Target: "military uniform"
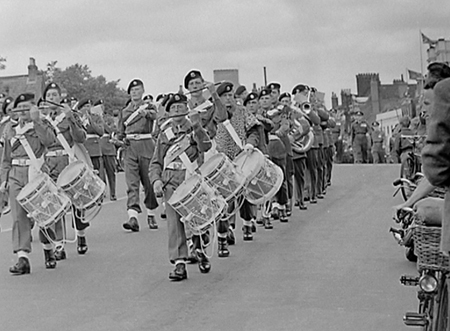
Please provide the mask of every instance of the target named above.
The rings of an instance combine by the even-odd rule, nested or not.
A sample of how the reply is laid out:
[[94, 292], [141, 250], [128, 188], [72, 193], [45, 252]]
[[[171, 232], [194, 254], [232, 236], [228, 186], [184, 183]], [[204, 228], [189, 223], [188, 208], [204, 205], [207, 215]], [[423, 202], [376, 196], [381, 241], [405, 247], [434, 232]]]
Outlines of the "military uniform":
[[[5, 145], [3, 153], [0, 175], [0, 179], [1, 183], [9, 182], [10, 192], [10, 200], [13, 222], [12, 236], [13, 252], [18, 255], [19, 259], [18, 263], [9, 269], [12, 274], [25, 274], [30, 273], [30, 266], [27, 255], [31, 252], [31, 230], [32, 224], [27, 212], [16, 200], [17, 196], [29, 181], [29, 172], [31, 163], [30, 158], [19, 139], [25, 138], [29, 145], [35, 157], [39, 160], [43, 155], [47, 147], [53, 144], [55, 140], [55, 136], [51, 127], [41, 120], [37, 122], [31, 122], [13, 127], [6, 134]], [[14, 103], [14, 109], [21, 102], [30, 102], [34, 99], [34, 95], [30, 94], [21, 94], [16, 99]], [[53, 252], [44, 251], [47, 260]], [[33, 169], [35, 174], [39, 169]], [[21, 134], [17, 134], [20, 130]]]
[[117, 170], [116, 163], [116, 148], [114, 144], [110, 141], [112, 137], [117, 131], [117, 127], [114, 121], [113, 115], [108, 114], [104, 114], [104, 121], [103, 125], [104, 129], [104, 133], [100, 140], [101, 151], [102, 155], [105, 172], [108, 182], [110, 193], [110, 198], [112, 201], [116, 200], [116, 174]]
[[324, 162], [325, 168], [324, 174], [323, 185], [324, 193], [327, 186], [331, 185], [331, 180], [333, 164], [334, 146], [332, 138], [332, 130], [336, 124], [335, 119], [330, 116], [325, 125], [322, 125], [324, 140], [323, 150], [324, 152]]
[[344, 126], [341, 120], [336, 120], [336, 124], [334, 128], [331, 128], [331, 133], [332, 141], [334, 145], [335, 149], [335, 162], [338, 163], [342, 163], [343, 159], [343, 155], [344, 149], [343, 142], [342, 138], [344, 133]]
[[368, 142], [367, 135], [369, 132], [369, 127], [366, 121], [362, 120], [363, 121], [355, 121], [351, 126], [351, 130], [352, 144], [355, 163], [367, 163], [368, 161], [367, 153], [368, 147]]
[[373, 162], [376, 164], [381, 163], [385, 163], [385, 152], [384, 148], [385, 140], [385, 136], [384, 132], [380, 129], [379, 124], [378, 122], [375, 122], [373, 126], [374, 128], [371, 133], [371, 139], [372, 145], [371, 150], [373, 158]]
[[[150, 180], [153, 186], [157, 180], [163, 181], [164, 196], [166, 203], [166, 215], [167, 213], [169, 259], [171, 263], [175, 264], [178, 269], [178, 264], [184, 264], [188, 257], [188, 248], [186, 240], [185, 226], [180, 219], [180, 215], [167, 203], [177, 188], [186, 179], [186, 168], [180, 157], [180, 153], [173, 152], [177, 148], [173, 146], [185, 146], [184, 151], [191, 163], [197, 161], [200, 155], [211, 148], [211, 142], [201, 125], [193, 125], [187, 120], [180, 126], [175, 125], [171, 121], [170, 126], [173, 137], [164, 131], [159, 134], [155, 152], [151, 161], [150, 168]], [[174, 103], [181, 102], [185, 102], [185, 97], [176, 93], [167, 104], [167, 110]], [[184, 269], [181, 273], [175, 272], [168, 277], [174, 280], [181, 280], [187, 278], [187, 274]], [[194, 235], [192, 238], [197, 253], [202, 250], [200, 236]], [[200, 272], [208, 272], [210, 267], [207, 265], [199, 263]]]
[[406, 137], [401, 137], [404, 136], [413, 136], [414, 132], [410, 129], [407, 127], [401, 127], [401, 128], [396, 136], [394, 140], [394, 150], [397, 156], [400, 160], [402, 162], [407, 156], [409, 152], [413, 151], [413, 145], [411, 141]]
[[[153, 122], [156, 118], [156, 112], [152, 112], [151, 107], [142, 100], [136, 102], [132, 101], [121, 111], [120, 116], [118, 132], [118, 138], [125, 141], [126, 147], [124, 161], [128, 200], [127, 201], [127, 208], [129, 216], [129, 220], [133, 220], [133, 225], [128, 221], [123, 224], [123, 228], [138, 232], [139, 228], [137, 221], [137, 214], [142, 212], [140, 205], [140, 182], [143, 185], [145, 194], [144, 204], [147, 209], [147, 220], [151, 229], [156, 229], [154, 210], [158, 207], [158, 205], [148, 173], [150, 162], [154, 152], [154, 142], [152, 135]], [[128, 87], [128, 93], [133, 86], [144, 85], [140, 80], [133, 80]]]

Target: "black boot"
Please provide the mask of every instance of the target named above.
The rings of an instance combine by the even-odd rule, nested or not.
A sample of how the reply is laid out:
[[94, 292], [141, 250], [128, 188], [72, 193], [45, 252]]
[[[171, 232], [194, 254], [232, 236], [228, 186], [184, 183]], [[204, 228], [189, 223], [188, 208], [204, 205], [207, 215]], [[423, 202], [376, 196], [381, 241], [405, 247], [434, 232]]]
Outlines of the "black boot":
[[210, 262], [208, 258], [204, 253], [202, 250], [197, 248], [196, 251], [196, 253], [198, 261], [198, 266], [201, 273], [209, 273], [211, 266]]
[[148, 215], [147, 218], [148, 225], [150, 230], [156, 230], [158, 229], [158, 225], [156, 221], [155, 216], [151, 215]]
[[135, 217], [131, 217], [127, 222], [123, 223], [123, 228], [127, 230], [131, 230], [133, 232], [138, 232], [139, 230], [139, 224], [136, 218]]
[[51, 249], [47, 250], [48, 249], [44, 249], [45, 265], [46, 269], [52, 269], [56, 268], [57, 263], [56, 260], [54, 253], [55, 252]]
[[218, 237], [218, 257], [228, 257], [230, 253], [228, 248], [228, 244], [226, 236], [225, 238]]
[[169, 275], [169, 279], [170, 279], [174, 281], [180, 281], [186, 279], [187, 279], [187, 272], [185, 263], [179, 263], [177, 264], [176, 265], [174, 271], [170, 272]]
[[9, 269], [10, 273], [14, 274], [15, 275], [19, 275], [30, 274], [31, 270], [30, 264], [28, 258], [24, 257], [20, 257], [17, 263]]
[[234, 229], [231, 227], [230, 226], [227, 234], [227, 239], [226, 237], [228, 245], [235, 245], [235, 238]]
[[78, 254], [83, 255], [87, 252], [88, 248], [87, 244], [86, 239], [85, 237], [78, 236], [77, 243], [77, 250]]
[[282, 209], [280, 212], [280, 222], [286, 223], [287, 221], [288, 223], [288, 217], [285, 209]]
[[270, 218], [264, 218], [264, 223], [265, 229], [273, 229], [273, 226], [271, 221]]
[[59, 249], [61, 250], [55, 250], [54, 254], [57, 261], [61, 260], [65, 260], [66, 258], [66, 253], [64, 249]]
[[245, 241], [249, 241], [253, 240], [252, 227], [248, 225], [244, 225], [242, 229], [243, 231], [243, 240]]

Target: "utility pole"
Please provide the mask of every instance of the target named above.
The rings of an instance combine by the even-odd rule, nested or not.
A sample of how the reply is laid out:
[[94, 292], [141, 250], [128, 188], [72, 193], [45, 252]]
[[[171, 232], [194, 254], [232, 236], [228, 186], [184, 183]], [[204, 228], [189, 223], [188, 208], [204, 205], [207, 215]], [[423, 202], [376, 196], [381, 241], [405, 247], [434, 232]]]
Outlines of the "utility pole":
[[266, 68], [264, 65], [263, 69], [264, 79], [264, 86], [267, 86], [267, 75]]

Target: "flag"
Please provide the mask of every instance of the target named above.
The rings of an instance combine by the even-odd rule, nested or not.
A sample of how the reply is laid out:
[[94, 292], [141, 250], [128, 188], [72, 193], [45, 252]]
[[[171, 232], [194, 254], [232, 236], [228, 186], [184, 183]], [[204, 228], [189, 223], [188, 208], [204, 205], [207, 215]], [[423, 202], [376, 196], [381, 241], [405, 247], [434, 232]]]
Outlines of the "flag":
[[436, 40], [432, 40], [426, 36], [421, 32], [422, 40], [422, 42], [428, 44], [433, 45], [437, 43], [437, 41]]
[[423, 77], [421, 73], [414, 71], [408, 69], [408, 73], [410, 81], [411, 80], [417, 80], [415, 81], [423, 80]]

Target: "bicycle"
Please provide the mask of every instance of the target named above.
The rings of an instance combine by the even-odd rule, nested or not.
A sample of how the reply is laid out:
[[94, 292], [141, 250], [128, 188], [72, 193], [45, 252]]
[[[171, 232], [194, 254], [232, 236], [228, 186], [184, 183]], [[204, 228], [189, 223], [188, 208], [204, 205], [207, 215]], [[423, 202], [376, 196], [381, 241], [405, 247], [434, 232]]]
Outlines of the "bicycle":
[[417, 256], [417, 267], [419, 272], [419, 276], [411, 276], [405, 275], [401, 276], [400, 281], [404, 286], [419, 286], [418, 293], [419, 306], [417, 312], [408, 312], [403, 316], [404, 325], [420, 327], [425, 331], [447, 331], [450, 329], [448, 309], [449, 309], [448, 296], [450, 277], [450, 264], [448, 256], [444, 256], [440, 251], [440, 244], [441, 228], [438, 226], [432, 226], [427, 223], [427, 215], [419, 215], [415, 212], [407, 209], [403, 215], [409, 215], [414, 218], [415, 222], [413, 229], [413, 238], [415, 245], [415, 253]]
[[420, 179], [423, 178], [423, 174], [421, 174], [421, 157], [420, 150], [426, 136], [422, 135], [401, 135], [401, 140], [407, 140], [412, 146], [412, 150], [407, 153], [407, 157], [402, 159], [401, 163], [400, 174], [400, 178], [406, 179], [414, 184], [414, 186], [403, 185], [401, 190], [403, 198], [406, 201], [410, 196], [417, 185]]

